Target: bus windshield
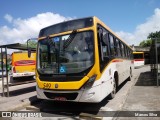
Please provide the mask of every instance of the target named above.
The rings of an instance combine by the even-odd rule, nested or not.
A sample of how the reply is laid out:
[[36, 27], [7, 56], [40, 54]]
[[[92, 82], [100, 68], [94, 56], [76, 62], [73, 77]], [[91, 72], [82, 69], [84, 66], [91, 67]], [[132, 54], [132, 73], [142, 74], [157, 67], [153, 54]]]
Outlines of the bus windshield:
[[44, 74], [61, 74], [78, 73], [82, 72], [92, 66], [94, 62], [93, 55], [94, 48], [93, 32], [91, 31], [85, 31], [83, 32], [78, 32], [65, 35], [58, 36], [54, 37], [48, 39], [48, 38], [41, 40], [39, 40], [38, 45], [38, 57], [37, 69], [39, 73]]
[[143, 53], [141, 54], [135, 54], [134, 52], [133, 56], [134, 54], [134, 59], [144, 59]]

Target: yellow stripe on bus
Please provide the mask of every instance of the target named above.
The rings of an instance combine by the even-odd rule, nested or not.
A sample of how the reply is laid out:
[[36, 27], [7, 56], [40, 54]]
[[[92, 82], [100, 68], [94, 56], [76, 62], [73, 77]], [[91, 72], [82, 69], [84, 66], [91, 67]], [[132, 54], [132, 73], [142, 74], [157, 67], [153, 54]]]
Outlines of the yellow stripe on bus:
[[[76, 90], [80, 89], [89, 78], [90, 77], [85, 76], [82, 80], [78, 81], [64, 82], [54, 82], [40, 81], [38, 77], [36, 78], [38, 85], [38, 87], [42, 89], [46, 89], [61, 90]], [[47, 88], [48, 87], [45, 88], [46, 84], [50, 84], [51, 85]], [[58, 87], [56, 89], [56, 85], [57, 83]]]

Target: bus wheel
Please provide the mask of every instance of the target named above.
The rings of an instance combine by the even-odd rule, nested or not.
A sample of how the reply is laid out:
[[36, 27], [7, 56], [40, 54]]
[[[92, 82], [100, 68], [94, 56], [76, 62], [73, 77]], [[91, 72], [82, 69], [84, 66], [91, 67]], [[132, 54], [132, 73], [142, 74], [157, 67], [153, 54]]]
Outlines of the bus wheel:
[[113, 99], [114, 98], [116, 93], [117, 87], [116, 82], [114, 77], [113, 82], [112, 86], [113, 84], [113, 89], [111, 93], [109, 95], [109, 99]]

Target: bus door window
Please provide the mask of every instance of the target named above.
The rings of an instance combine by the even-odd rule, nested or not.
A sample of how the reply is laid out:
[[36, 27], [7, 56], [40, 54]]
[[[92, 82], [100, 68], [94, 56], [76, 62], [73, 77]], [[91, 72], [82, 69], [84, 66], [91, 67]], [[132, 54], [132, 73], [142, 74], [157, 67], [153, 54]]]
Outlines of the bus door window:
[[102, 71], [105, 67], [109, 61], [111, 59], [109, 58], [110, 52], [108, 38], [109, 38], [108, 34], [108, 31], [101, 27], [102, 28], [98, 28], [98, 46], [99, 52], [100, 66], [100, 71]]
[[103, 52], [102, 45], [102, 41], [103, 29], [99, 27], [98, 26], [98, 30], [96, 31], [98, 31], [97, 35], [98, 39], [98, 45], [99, 57], [101, 63], [103, 60], [103, 54], [102, 50]]
[[110, 53], [109, 43], [108, 36], [108, 31], [102, 28], [99, 29], [102, 29], [102, 33], [100, 34], [98, 38], [98, 42], [99, 48], [100, 56], [102, 59], [102, 61], [105, 61], [103, 60], [107, 58], [105, 57], [109, 57]]

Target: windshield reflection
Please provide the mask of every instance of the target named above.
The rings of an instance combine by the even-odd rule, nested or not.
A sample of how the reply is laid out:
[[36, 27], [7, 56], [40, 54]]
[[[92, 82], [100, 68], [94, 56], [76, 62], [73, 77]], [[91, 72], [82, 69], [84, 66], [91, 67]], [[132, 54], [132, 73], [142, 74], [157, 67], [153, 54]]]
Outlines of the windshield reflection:
[[76, 33], [68, 45], [68, 42], [66, 47], [65, 45], [66, 43], [67, 42], [70, 35], [64, 35], [42, 40], [39, 41], [38, 46], [38, 63], [37, 67], [39, 72], [42, 74], [62, 74], [75, 73], [79, 73], [89, 68], [93, 65], [93, 60], [94, 62], [93, 55], [93, 32], [91, 31], [86, 31], [84, 32]]

